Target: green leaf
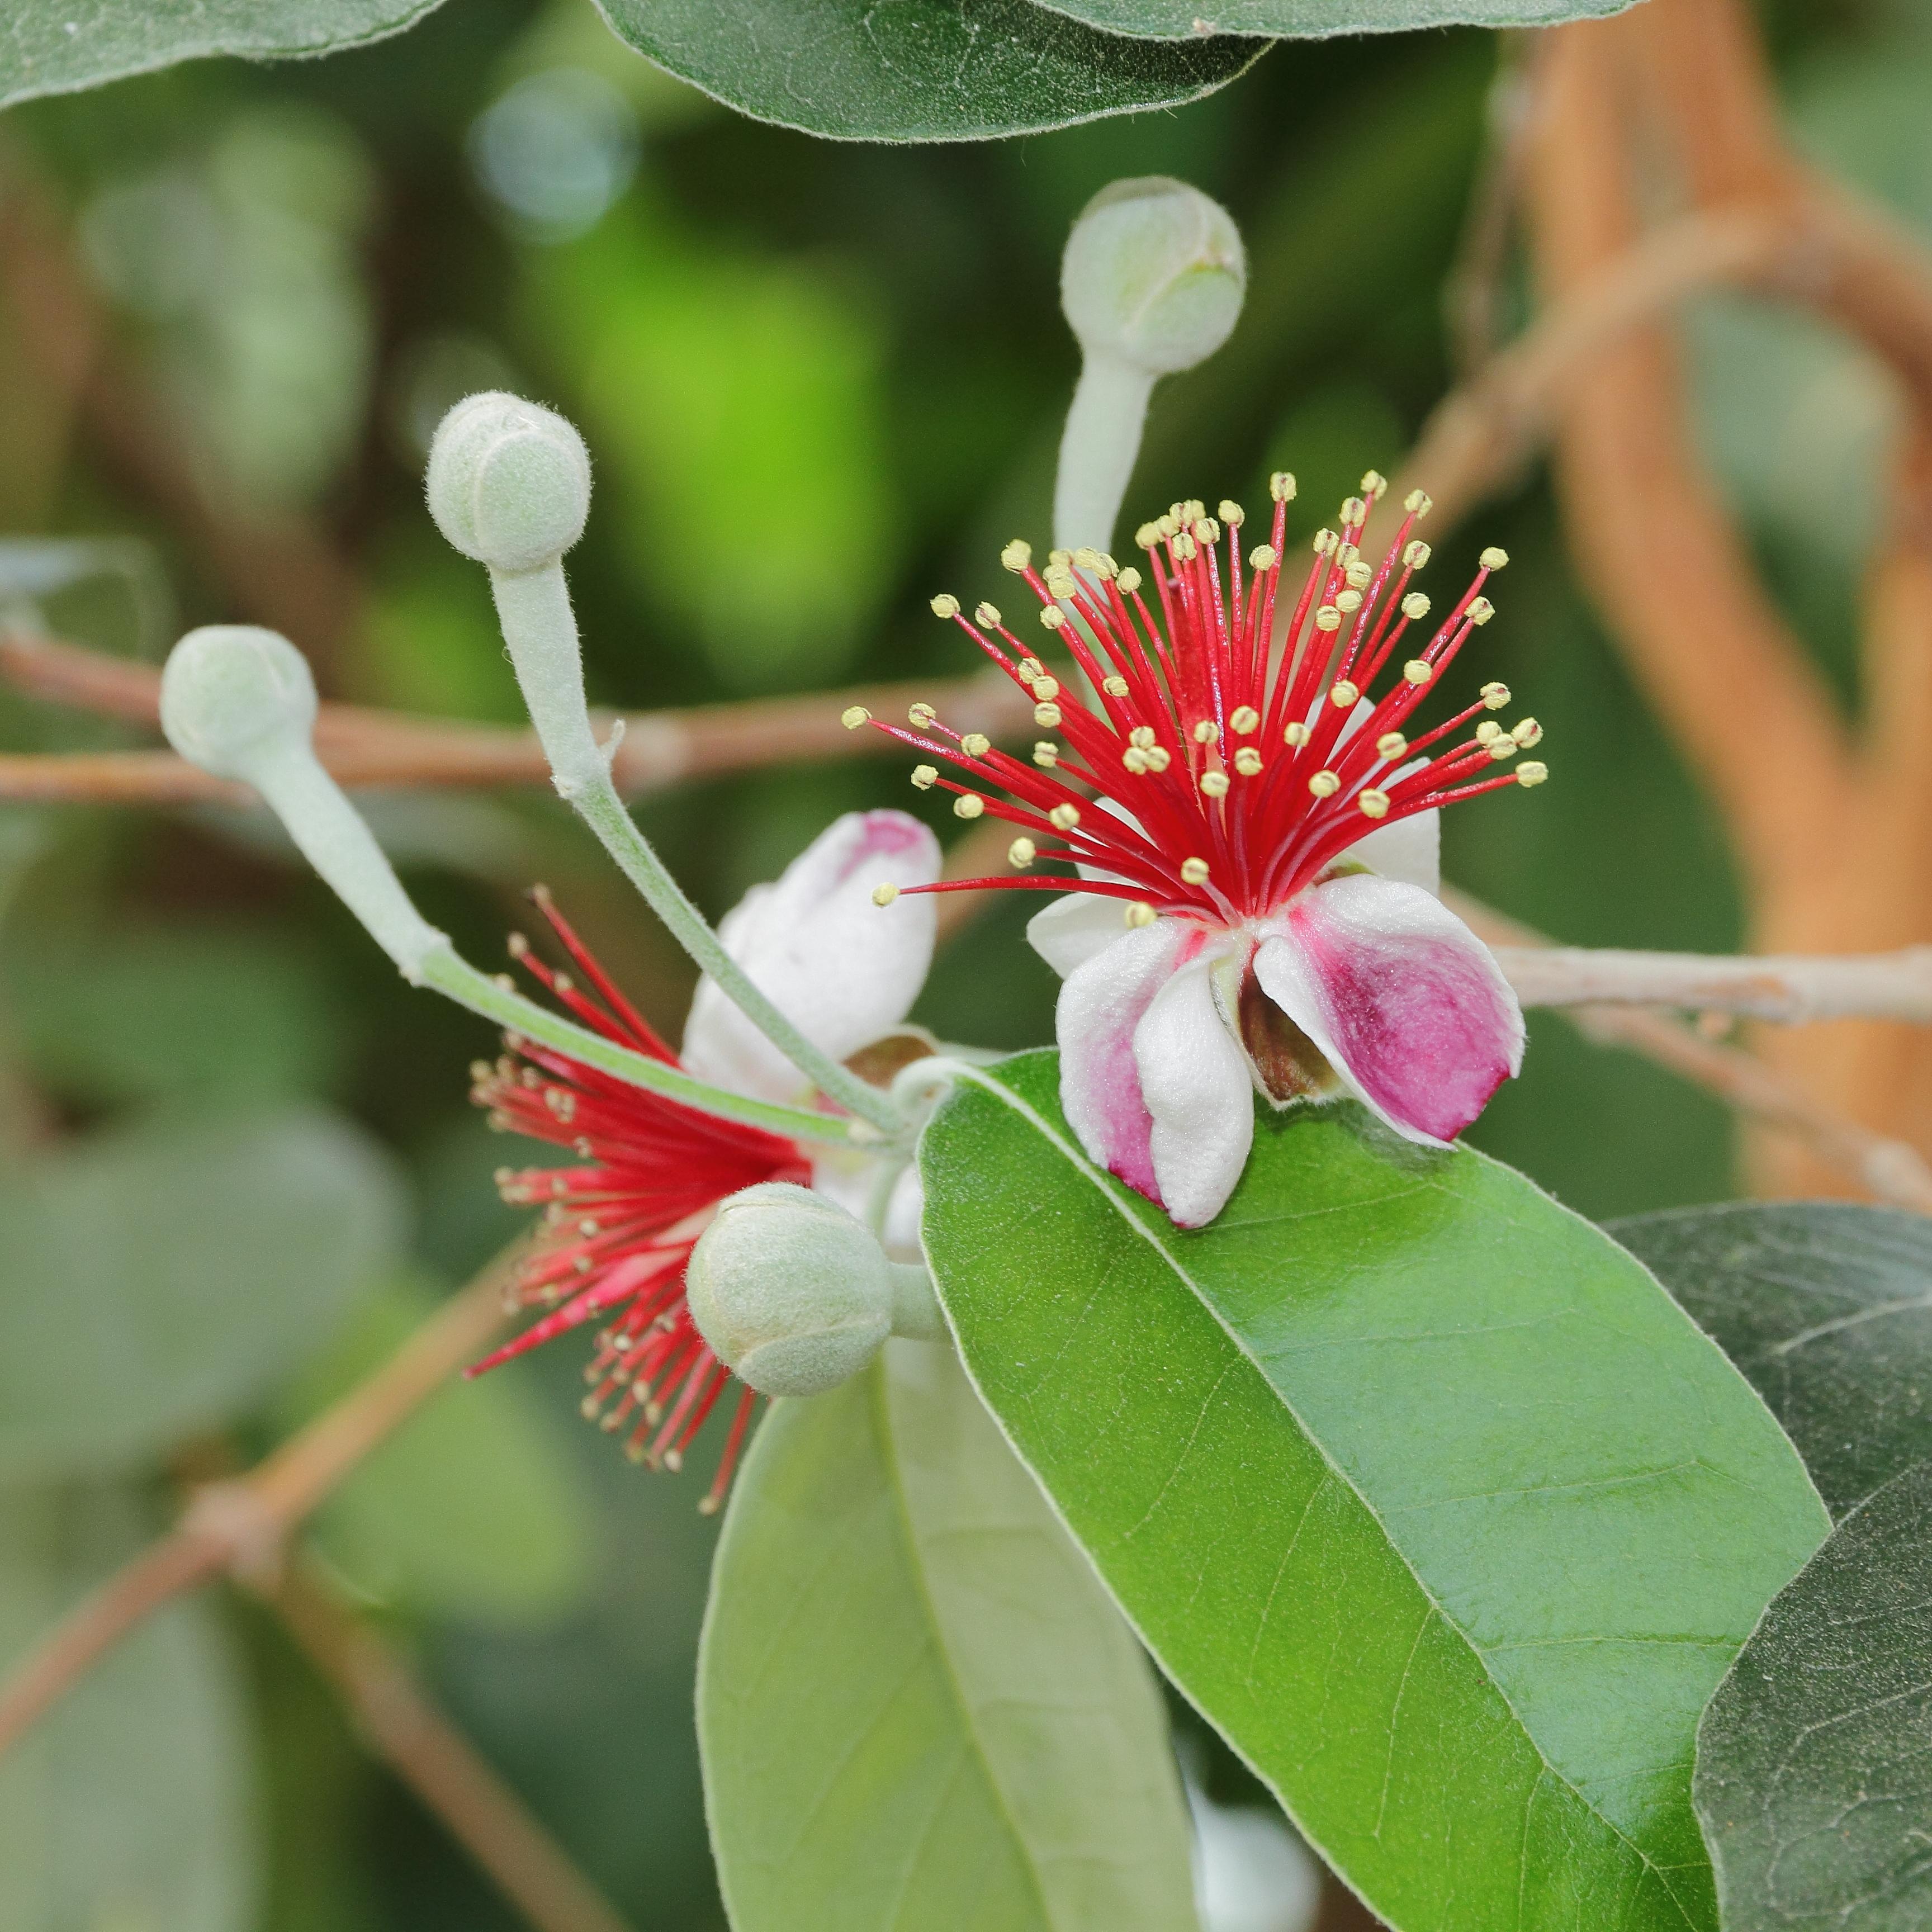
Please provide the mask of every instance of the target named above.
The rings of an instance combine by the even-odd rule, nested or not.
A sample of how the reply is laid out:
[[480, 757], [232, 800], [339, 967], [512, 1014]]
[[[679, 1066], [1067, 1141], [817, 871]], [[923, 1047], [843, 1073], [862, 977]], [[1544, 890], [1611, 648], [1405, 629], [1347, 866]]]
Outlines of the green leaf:
[[1340, 7], [1332, 0], [1215, 0], [1202, 14], [1190, 0], [1043, 0], [1045, 4], [1076, 20], [1118, 34], [1180, 40], [1203, 33], [1319, 39], [1349, 34], [1394, 32], [1462, 26], [1520, 28], [1550, 26], [1574, 20], [1604, 17], [1622, 11], [1635, 0], [1346, 0]]
[[16, 0], [0, 27], [0, 106], [44, 95], [76, 92], [198, 57], [228, 54], [263, 58], [324, 52], [378, 39], [408, 27], [439, 4], [440, 0], [284, 0], [270, 7], [257, 0]]
[[[168, 1606], [104, 1658], [0, 1765], [0, 1925], [19, 1932], [244, 1932], [257, 1923], [254, 1774], [240, 1675], [210, 1602], [200, 1598]], [[0, 1488], [0, 1667], [12, 1662], [80, 1598], [154, 1533], [137, 1491], [102, 1484], [43, 1488]]]
[[1774, 1603], [1711, 1703], [1700, 1728], [1696, 1796], [1718, 1874], [1726, 1932], [1828, 1926], [1836, 1932], [1901, 1932], [1932, 1922], [1932, 1763], [1925, 1747], [1932, 1724], [1932, 1465], [1918, 1464], [1879, 1489], [1844, 1520], [1823, 1549]]
[[[568, 1450], [530, 1383], [514, 1372], [450, 1383], [362, 1462], [324, 1505], [314, 1524], [318, 1540], [332, 1562], [365, 1595], [428, 1616], [519, 1625], [554, 1620], [580, 1602], [590, 1581], [595, 1521]], [[434, 1309], [434, 1299], [421, 1285], [400, 1281], [367, 1301], [327, 1355], [302, 1376], [282, 1406], [286, 1427], [297, 1426], [392, 1355]]]
[[1632, 1218], [1612, 1223], [1610, 1232], [1638, 1256], [1753, 1383], [1792, 1439], [1834, 1519], [1842, 1516], [1912, 1463], [1932, 1459], [1932, 1221], [1902, 1211], [1841, 1203], [1738, 1203]]
[[670, 72], [755, 118], [824, 136], [894, 141], [961, 140], [1034, 132], [1197, 98], [1235, 78], [1264, 51], [1240, 40], [1196, 40], [1184, 47], [1148, 46], [1097, 32], [1025, 0], [742, 0], [726, 9], [709, 0], [597, 0], [617, 35]]
[[1268, 1780], [1304, 1830], [1383, 1917], [1407, 1931], [1504, 1925], [1708, 1928], [1715, 1915], [1689, 1790], [1696, 1715], [1766, 1602], [1819, 1544], [1828, 1520], [1791, 1447], [1748, 1386], [1630, 1256], [1512, 1172], [1468, 1150], [1421, 1150], [1394, 1141], [1352, 1107], [1261, 1114], [1246, 1174], [1219, 1221], [1189, 1234], [1084, 1160], [1058, 1114], [1054, 1055], [1006, 1062], [986, 1090], [962, 1086], [934, 1118], [922, 1146], [928, 1254], [973, 1378], [1168, 1674]]
[[368, 1136], [336, 1116], [304, 1110], [208, 1118], [154, 1118], [20, 1165], [0, 1182], [0, 1479], [118, 1469], [143, 1462], [186, 1432], [228, 1420], [262, 1397], [328, 1337], [357, 1294], [391, 1261], [401, 1232], [402, 1191], [388, 1158]]
[[775, 1405], [740, 1474], [718, 1548], [700, 1660], [699, 1718], [708, 1806], [722, 1882], [736, 1932], [1178, 1932], [1193, 1924], [1185, 1813], [1159, 1697], [1132, 1636], [968, 1385], [950, 1349], [896, 1341], [866, 1374], [824, 1397]]

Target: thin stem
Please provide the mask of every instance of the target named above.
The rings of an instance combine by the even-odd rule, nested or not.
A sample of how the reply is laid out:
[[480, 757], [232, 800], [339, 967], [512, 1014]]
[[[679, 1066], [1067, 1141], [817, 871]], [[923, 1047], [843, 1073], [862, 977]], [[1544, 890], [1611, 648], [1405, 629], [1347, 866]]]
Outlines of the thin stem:
[[1054, 513], [1054, 544], [1069, 550], [1085, 546], [1108, 552], [1137, 457], [1155, 377], [1118, 356], [1088, 352], [1063, 433], [1057, 474]]
[[[571, 800], [619, 866], [688, 953], [778, 1049], [827, 1096], [887, 1136], [898, 1134], [904, 1123], [889, 1100], [808, 1040], [733, 959], [699, 910], [689, 899], [633, 821], [607, 772], [601, 772]], [[820, 1131], [813, 1138], [844, 1138]], [[796, 1134], [800, 1130], [786, 1126], [776, 1130]]]
[[248, 1587], [277, 1613], [314, 1665], [338, 1689], [363, 1736], [539, 1932], [629, 1932], [624, 1922], [470, 1742], [430, 1700], [399, 1655], [344, 1603], [314, 1564], [298, 1559], [261, 1578], [247, 1580]]
[[[697, 1111], [797, 1139], [842, 1144], [873, 1138], [863, 1122], [749, 1098], [711, 1086], [678, 1068], [626, 1048], [538, 1005], [464, 962], [452, 948], [441, 947], [422, 962], [422, 982], [509, 1031], [550, 1046], [612, 1077], [660, 1094]], [[889, 1115], [894, 1133], [901, 1124], [896, 1113]], [[865, 1090], [878, 1100], [876, 1090]]]

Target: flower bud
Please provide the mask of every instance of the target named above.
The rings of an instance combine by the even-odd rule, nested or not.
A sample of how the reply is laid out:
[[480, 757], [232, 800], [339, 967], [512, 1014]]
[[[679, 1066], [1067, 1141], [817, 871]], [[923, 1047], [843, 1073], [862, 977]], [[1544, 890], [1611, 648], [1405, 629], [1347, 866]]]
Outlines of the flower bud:
[[766, 1395], [805, 1397], [842, 1384], [866, 1365], [895, 1330], [929, 1339], [944, 1333], [924, 1268], [890, 1262], [875, 1235], [850, 1214], [806, 1187], [775, 1181], [747, 1188], [724, 1202], [693, 1251], [686, 1274], [687, 1304], [693, 1319], [711, 1350], [747, 1384]]
[[262, 628], [244, 626], [214, 626], [196, 629], [181, 639], [168, 659], [160, 686], [160, 721], [169, 742], [180, 755], [202, 770], [224, 778], [254, 782], [265, 760], [283, 757], [292, 746], [306, 746], [316, 716], [317, 698], [310, 668], [302, 654], [284, 638]]
[[1223, 344], [1238, 318], [1245, 292], [1245, 254], [1235, 225], [1220, 205], [1190, 186], [1169, 177], [1152, 176], [1115, 182], [1090, 200], [1076, 223], [1063, 258], [1062, 307], [1084, 351], [1117, 355], [1156, 376], [1193, 367]]
[[472, 394], [451, 409], [440, 425], [432, 442], [425, 480], [429, 509], [440, 530], [454, 548], [496, 571], [520, 574], [554, 563], [579, 539], [587, 517], [591, 484], [587, 451], [576, 429], [560, 416], [502, 392]]

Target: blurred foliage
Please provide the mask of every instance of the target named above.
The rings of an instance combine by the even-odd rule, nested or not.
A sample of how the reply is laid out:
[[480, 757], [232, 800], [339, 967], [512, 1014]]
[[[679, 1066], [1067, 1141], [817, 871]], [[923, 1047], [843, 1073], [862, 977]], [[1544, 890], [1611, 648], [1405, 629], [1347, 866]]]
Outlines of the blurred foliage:
[[[736, 118], [624, 50], [583, 0], [464, 0], [392, 40], [323, 62], [202, 63], [10, 114], [10, 155], [74, 214], [76, 256], [193, 469], [242, 526], [260, 507], [312, 518], [356, 572], [360, 614], [320, 670], [334, 696], [504, 721], [518, 714], [482, 579], [434, 538], [418, 482], [428, 430], [470, 388], [520, 387], [583, 422], [598, 468], [597, 507], [572, 570], [598, 701], [643, 707], [972, 668], [926, 598], [997, 594], [998, 544], [1043, 527], [1074, 354], [1057, 313], [1058, 252], [1074, 212], [1117, 175], [1176, 172], [1228, 203], [1254, 257], [1250, 308], [1226, 352], [1158, 395], [1132, 504], [1257, 493], [1270, 465], [1298, 471], [1309, 529], [1370, 463], [1388, 469], [1448, 382], [1440, 304], [1479, 149], [1498, 44], [1479, 32], [1282, 46], [1239, 83], [1186, 108], [992, 146], [891, 149], [818, 142]], [[1, 1445], [58, 1421], [60, 1444], [1, 1494], [4, 1650], [15, 1649], [143, 1518], [136, 1487], [74, 1487], [83, 1468], [150, 1484], [184, 1432], [224, 1430], [243, 1454], [264, 1448], [517, 1230], [489, 1180], [506, 1153], [466, 1107], [465, 1064], [494, 1045], [478, 1023], [409, 991], [257, 818], [68, 810], [0, 815]], [[317, 1528], [325, 1551], [528, 1801], [646, 1932], [722, 1926], [704, 1840], [691, 1707], [694, 1652], [714, 1531], [694, 1513], [708, 1472], [649, 1478], [575, 1419], [584, 1345], [566, 1340], [447, 1395], [340, 1496]], [[153, 1924], [156, 1932], [486, 1932], [517, 1922], [440, 1830], [358, 1749], [334, 1703], [270, 1627], [211, 1601], [163, 1626], [116, 1667], [214, 1685], [178, 1733], [184, 1773], [100, 1877], [143, 1870], [160, 1916], [61, 1918], [0, 1894], [7, 1925]], [[1555, 783], [1450, 815], [1450, 875], [1507, 910], [1577, 943], [1724, 948], [1737, 940], [1739, 907], [1720, 833], [1619, 666], [1568, 568], [1546, 487], [1534, 476], [1444, 543], [1444, 582], [1495, 542], [1513, 555], [1478, 660], [1545, 722]], [[1794, 621], [1854, 705], [1853, 609], [1892, 417], [1882, 379], [1837, 340], [1773, 310], [1711, 304], [1690, 332], [1702, 433]], [[0, 538], [114, 542], [108, 552], [0, 549], [0, 595], [100, 648], [157, 654], [156, 584], [195, 622], [235, 608], [179, 518], [131, 486], [0, 307]], [[1732, 1190], [1730, 1126], [1715, 1103], [1547, 1018], [1475, 1138], [1588, 1214], [1720, 1198]], [[690, 970], [552, 799], [538, 794], [371, 801], [428, 915], [488, 961], [542, 876], [656, 1022], [677, 1034]], [[1772, 20], [1798, 134], [1813, 151], [1932, 230], [1922, 104], [1932, 62], [1923, 7], [1838, 0]], [[892, 760], [769, 772], [653, 795], [639, 816], [714, 915], [850, 806], [931, 807]], [[943, 1037], [1017, 1048], [1048, 1037], [1054, 980], [1019, 938], [1028, 904], [1009, 895], [946, 947], [916, 1016]], [[0, 1795], [0, 1833], [28, 1833], [55, 1784], [116, 1748], [99, 1730], [50, 1732], [28, 1796]], [[130, 733], [0, 693], [0, 742], [22, 749], [140, 742]], [[258, 1777], [268, 1904], [252, 1917], [249, 1792]], [[398, 1275], [395, 1162], [415, 1196], [410, 1272]], [[56, 1518], [77, 1555], [16, 1556]], [[290, 1232], [331, 1190], [332, 1240]], [[1241, 1773], [1222, 1756], [1206, 1772], [1216, 1798], [1241, 1797]], [[250, 1670], [236, 1678], [223, 1624], [239, 1624]], [[296, 1284], [296, 1246], [332, 1268]]]

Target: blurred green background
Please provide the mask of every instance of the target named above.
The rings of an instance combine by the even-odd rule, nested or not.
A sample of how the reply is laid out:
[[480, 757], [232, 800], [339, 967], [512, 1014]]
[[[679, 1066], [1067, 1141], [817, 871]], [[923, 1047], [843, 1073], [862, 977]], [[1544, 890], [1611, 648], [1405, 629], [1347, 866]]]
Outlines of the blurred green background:
[[[338, 58], [261, 68], [218, 62], [14, 112], [0, 135], [0, 184], [30, 178], [71, 215], [74, 252], [183, 464], [241, 520], [267, 506], [315, 518], [351, 562], [362, 602], [318, 668], [330, 695], [494, 721], [518, 716], [482, 578], [436, 537], [417, 481], [428, 434], [448, 403], [476, 387], [511, 386], [574, 416], [598, 463], [596, 509], [572, 568], [599, 701], [643, 708], [972, 668], [926, 598], [994, 591], [1001, 540], [1045, 535], [1052, 458], [1076, 362], [1056, 307], [1058, 251], [1082, 202], [1117, 176], [1176, 172], [1224, 200], [1250, 242], [1251, 300], [1224, 355], [1160, 393], [1130, 517], [1186, 494], [1259, 496], [1268, 467], [1294, 469], [1310, 530], [1370, 464], [1390, 470], [1449, 381], [1443, 302], [1504, 46], [1477, 32], [1280, 48], [1236, 86], [1186, 110], [981, 148], [835, 146], [738, 120], [622, 50], [583, 1], [455, 0], [407, 35]], [[69, 809], [0, 814], [0, 1654], [10, 1654], [166, 1514], [170, 1472], [252, 1457], [367, 1367], [515, 1229], [489, 1178], [506, 1154], [465, 1103], [466, 1063], [493, 1045], [479, 1024], [408, 989], [260, 822], [236, 814]], [[319, 1522], [326, 1560], [641, 1932], [722, 1925], [704, 1844], [690, 1690], [711, 1529], [694, 1512], [705, 1476], [645, 1477], [575, 1417], [581, 1351], [568, 1342], [440, 1399], [356, 1477]], [[212, 1596], [157, 1622], [0, 1773], [0, 1924], [27, 1932], [480, 1932], [518, 1922], [436, 1826], [361, 1750], [329, 1694], [259, 1614]], [[1475, 668], [1508, 680], [1546, 724], [1555, 784], [1451, 816], [1448, 869], [1462, 886], [1572, 942], [1722, 950], [1736, 941], [1737, 903], [1720, 836], [1576, 592], [1542, 478], [1530, 474], [1444, 544], [1444, 581], [1494, 542], [1514, 556]], [[1882, 376], [1810, 324], [1716, 302], [1688, 318], [1704, 440], [1748, 517], [1770, 578], [1852, 706], [1852, 615], [1892, 409]], [[0, 317], [0, 601], [13, 620], [154, 660], [182, 626], [233, 614], [163, 505], [130, 487]], [[690, 970], [555, 802], [531, 794], [376, 798], [370, 813], [428, 911], [473, 958], [494, 959], [530, 880], [545, 878], [650, 1016], [675, 1034]], [[1730, 1130], [1717, 1106], [1542, 1018], [1525, 1070], [1472, 1136], [1592, 1216], [1719, 1198], [1732, 1190]], [[1917, 10], [1792, 2], [1766, 18], [1797, 128], [1820, 157], [1932, 228], [1932, 40]], [[931, 808], [892, 761], [779, 771], [654, 796], [640, 815], [714, 915], [848, 807]], [[1010, 895], [946, 948], [916, 1016], [946, 1037], [1016, 1047], [1049, 1037], [1053, 981], [1019, 938], [1031, 901]], [[138, 742], [123, 730], [0, 693], [0, 745], [50, 750]]]

